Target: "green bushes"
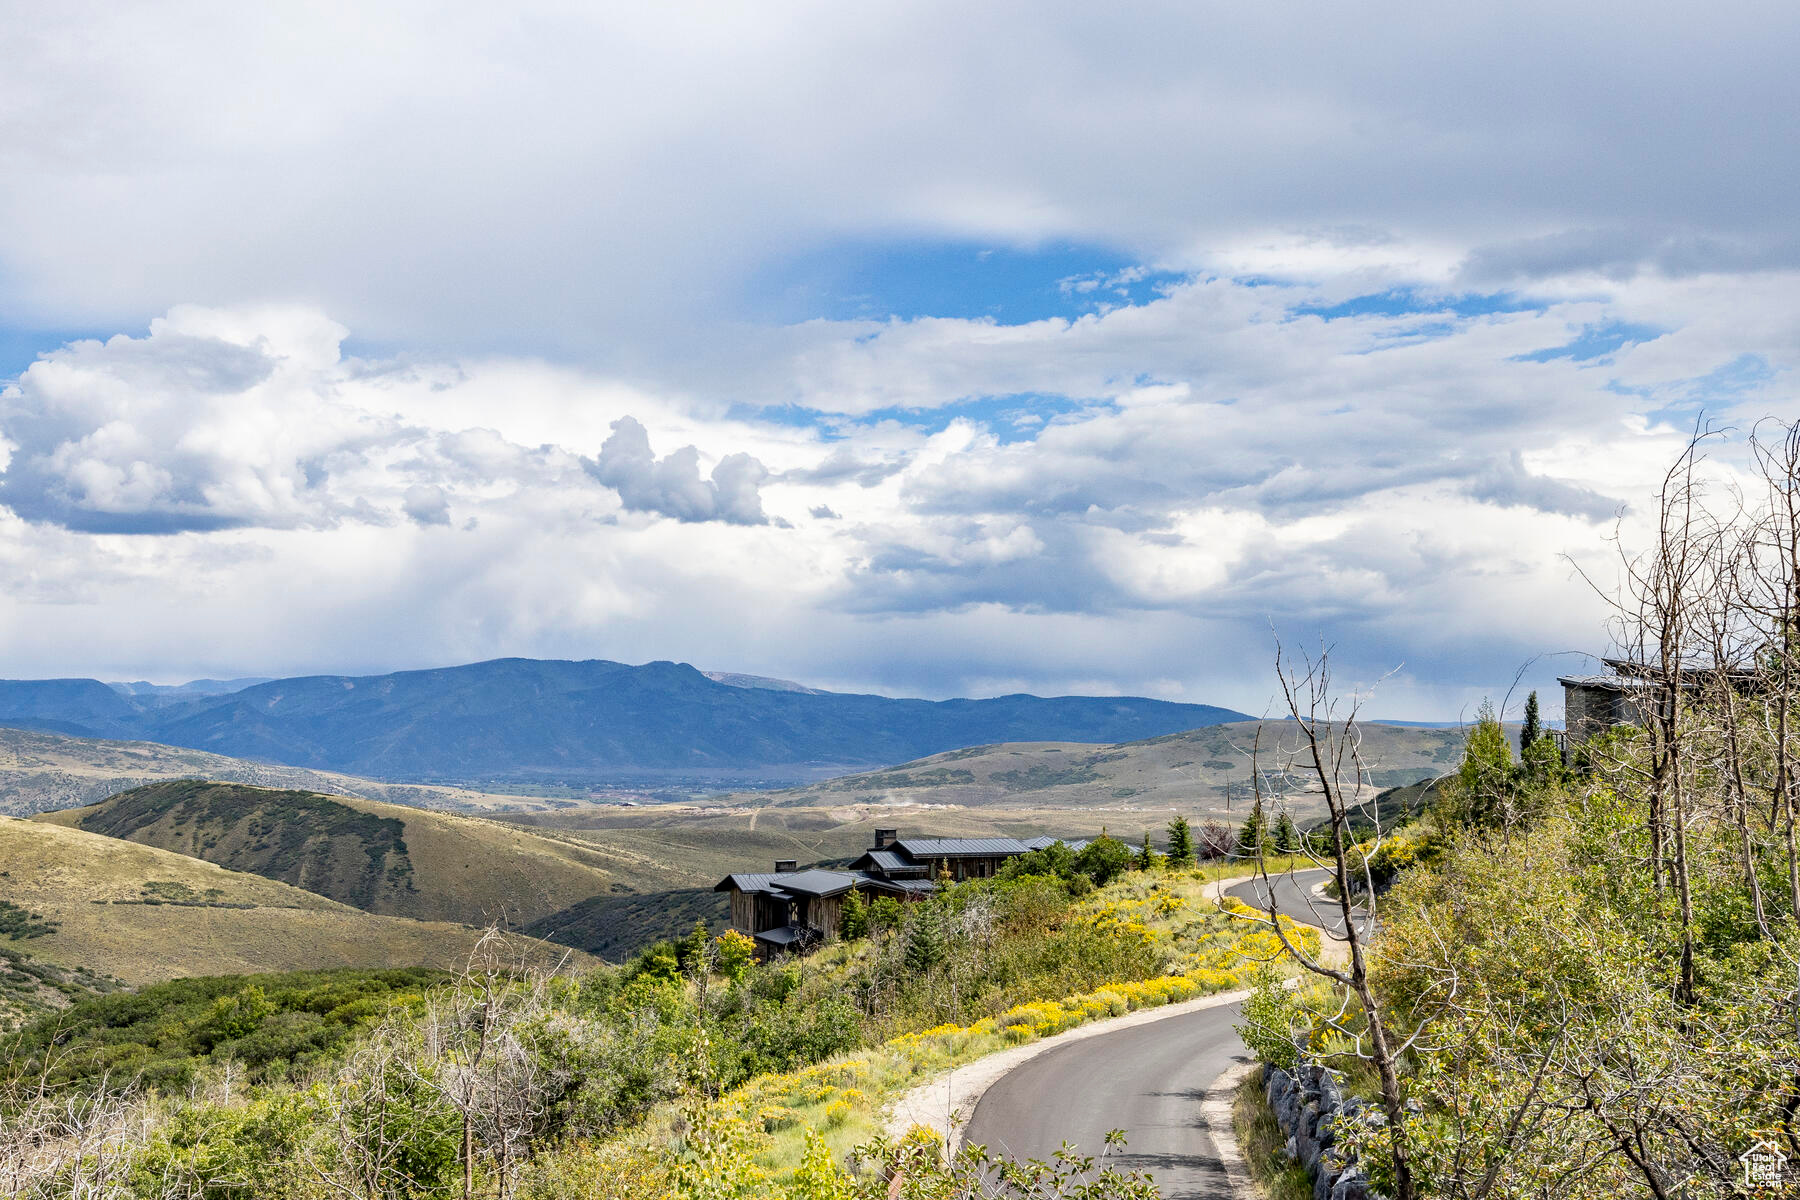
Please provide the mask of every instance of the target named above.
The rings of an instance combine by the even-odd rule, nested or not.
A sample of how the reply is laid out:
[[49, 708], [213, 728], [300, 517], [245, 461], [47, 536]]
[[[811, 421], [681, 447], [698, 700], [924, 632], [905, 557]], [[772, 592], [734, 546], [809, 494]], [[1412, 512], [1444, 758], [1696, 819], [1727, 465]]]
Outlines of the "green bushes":
[[355, 1034], [397, 1002], [406, 1002], [451, 978], [447, 972], [419, 969], [307, 972], [265, 976], [188, 979], [85, 1000], [0, 1039], [0, 1081], [46, 1072], [49, 1084], [83, 1089], [97, 1086], [102, 1079], [140, 1077], [145, 1087], [168, 1091], [190, 1086], [209, 1065], [231, 1060], [250, 1082], [287, 1075], [295, 1067], [318, 1062], [343, 1049]]
[[29, 911], [9, 902], [0, 900], [0, 934], [15, 941], [40, 937], [54, 932], [58, 927], [58, 923], [44, 918], [41, 914]]
[[[1100, 902], [1074, 899], [1071, 885], [1093, 886], [1084, 873], [969, 882], [902, 909], [897, 925], [872, 911], [864, 940], [831, 944], [811, 959], [753, 963], [736, 935], [651, 949], [629, 965], [565, 979], [517, 974], [495, 962], [459, 981], [434, 972], [339, 972], [184, 981], [85, 1002], [14, 1040], [12, 1091], [0, 1079], [0, 1110], [49, 1112], [85, 1094], [76, 1123], [118, 1161], [63, 1161], [37, 1194], [68, 1196], [75, 1174], [105, 1165], [118, 1200], [178, 1194], [209, 1199], [321, 1200], [327, 1194], [414, 1200], [461, 1194], [466, 1133], [476, 1194], [559, 1200], [575, 1195], [654, 1200], [680, 1160], [632, 1151], [649, 1115], [718, 1098], [763, 1077], [829, 1081], [835, 1090], [805, 1110], [828, 1140], [852, 1137], [874, 1101], [834, 1058], [952, 1022], [991, 1030], [1011, 1011], [1034, 1015], [1014, 1032], [1024, 1038], [1144, 1004], [1169, 1002], [1231, 983], [1205, 914], [1183, 915], [1186, 902], [1163, 877], [1134, 876]], [[804, 1137], [782, 1110], [756, 1116], [761, 1136]], [[845, 1184], [815, 1157], [794, 1186], [816, 1190]], [[1188, 932], [1178, 941], [1143, 924], [1168, 917]], [[36, 1071], [48, 1064], [49, 1109], [35, 1094]], [[753, 1167], [740, 1157], [718, 1163], [727, 1174]], [[1080, 1004], [1065, 1011], [1044, 997], [1074, 997]]]

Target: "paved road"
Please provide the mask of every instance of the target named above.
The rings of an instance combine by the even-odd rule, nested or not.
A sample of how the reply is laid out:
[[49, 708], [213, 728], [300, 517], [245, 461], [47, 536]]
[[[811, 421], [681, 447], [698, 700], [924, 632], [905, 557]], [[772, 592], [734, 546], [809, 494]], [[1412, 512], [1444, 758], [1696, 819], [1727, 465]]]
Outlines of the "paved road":
[[1065, 1140], [1085, 1154], [1099, 1154], [1107, 1131], [1123, 1128], [1129, 1141], [1112, 1165], [1119, 1170], [1141, 1169], [1152, 1174], [1166, 1200], [1231, 1200], [1230, 1185], [1207, 1132], [1201, 1104], [1212, 1082], [1234, 1063], [1248, 1060], [1248, 1053], [1232, 1026], [1241, 1017], [1237, 1004], [1162, 1020], [1073, 1043], [1031, 1059], [996, 1082], [980, 1100], [964, 1133], [965, 1144], [982, 1144], [995, 1154], [1048, 1160]]
[[[1166, 1200], [1232, 1200], [1229, 1182], [1212, 1144], [1202, 1107], [1206, 1092], [1225, 1070], [1250, 1058], [1233, 1026], [1242, 1016], [1234, 1004], [1166, 1019], [1067, 1044], [1033, 1058], [997, 1081], [980, 1099], [965, 1131], [965, 1142], [986, 1145], [991, 1153], [1048, 1160], [1065, 1141], [1084, 1154], [1099, 1154], [1107, 1131], [1123, 1128], [1129, 1140], [1114, 1164], [1120, 1170], [1142, 1169], [1152, 1175]], [[1327, 908], [1309, 904], [1306, 889], [1325, 878], [1323, 870], [1272, 879], [1280, 909], [1296, 919], [1329, 928]], [[1258, 880], [1227, 890], [1247, 903], [1260, 906]]]
[[[1330, 873], [1322, 868], [1272, 876], [1267, 883], [1257, 877], [1225, 890], [1227, 894], [1259, 909], [1266, 909], [1267, 888], [1272, 887], [1276, 898], [1278, 911], [1296, 921], [1320, 928], [1339, 938], [1343, 937], [1343, 918], [1337, 901], [1312, 893], [1311, 889], [1327, 880]], [[1359, 924], [1359, 932], [1366, 932], [1366, 927]]]

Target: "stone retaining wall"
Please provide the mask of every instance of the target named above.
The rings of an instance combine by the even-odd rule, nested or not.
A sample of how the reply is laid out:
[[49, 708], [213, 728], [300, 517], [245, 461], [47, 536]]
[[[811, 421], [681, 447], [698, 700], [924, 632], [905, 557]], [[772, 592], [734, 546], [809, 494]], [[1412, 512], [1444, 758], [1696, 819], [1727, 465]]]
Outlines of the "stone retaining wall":
[[1380, 1193], [1373, 1190], [1353, 1156], [1338, 1144], [1337, 1132], [1350, 1122], [1385, 1125], [1385, 1115], [1354, 1096], [1344, 1097], [1339, 1082], [1340, 1074], [1318, 1064], [1307, 1063], [1292, 1074], [1265, 1063], [1263, 1077], [1265, 1093], [1281, 1130], [1289, 1135], [1285, 1150], [1290, 1158], [1301, 1163], [1313, 1179], [1315, 1200], [1383, 1200]]

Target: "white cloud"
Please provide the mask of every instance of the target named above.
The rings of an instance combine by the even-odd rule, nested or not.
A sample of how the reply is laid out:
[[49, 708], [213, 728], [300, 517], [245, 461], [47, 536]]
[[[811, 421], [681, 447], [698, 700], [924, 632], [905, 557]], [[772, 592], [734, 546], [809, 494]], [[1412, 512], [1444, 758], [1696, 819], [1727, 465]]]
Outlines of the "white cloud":
[[[1168, 692], [1255, 709], [1268, 624], [1341, 642], [1348, 674], [1371, 678], [1404, 661], [1410, 670], [1391, 698], [1417, 715], [1451, 715], [1536, 652], [1598, 647], [1601, 614], [1562, 556], [1603, 564], [1612, 511], [1640, 500], [1681, 436], [1659, 407], [1750, 347], [1780, 380], [1799, 356], [1789, 325], [1762, 312], [1732, 341], [1726, 284], [1697, 280], [1497, 316], [1295, 318], [1278, 313], [1269, 288], [1206, 282], [1084, 324], [1043, 323], [997, 341], [983, 322], [938, 322], [809, 330], [842, 366], [813, 397], [843, 411], [817, 428], [707, 415], [705, 406], [572, 369], [507, 359], [412, 361], [343, 357], [343, 328], [306, 309], [176, 310], [141, 336], [75, 344], [37, 364], [3, 395], [0, 430], [12, 448], [0, 487], [0, 623], [33, 636], [1, 643], [21, 672], [157, 676], [396, 667], [512, 653], [686, 659], [841, 685], [946, 694], [991, 686]], [[933, 433], [931, 411], [1024, 372], [1043, 391], [1086, 398], [1024, 437], [1010, 418], [957, 415]], [[1608, 320], [1656, 323], [1668, 335], [1622, 349], [1603, 367], [1516, 357]], [[886, 376], [926, 403], [914, 418], [867, 421], [861, 382]], [[1767, 381], [1729, 401], [1745, 414], [1792, 410]], [[1738, 302], [1790, 306], [1773, 286]], [[649, 430], [684, 445], [658, 458]]]
[[734, 524], [753, 525], [766, 523], [758, 488], [770, 473], [756, 458], [740, 452], [724, 456], [713, 469], [710, 480], [700, 479], [698, 449], [691, 444], [657, 460], [651, 448], [646, 428], [634, 418], [626, 415], [613, 423], [612, 432], [590, 469], [596, 479], [618, 491], [625, 508], [632, 511], [657, 513], [683, 521], [719, 520]]

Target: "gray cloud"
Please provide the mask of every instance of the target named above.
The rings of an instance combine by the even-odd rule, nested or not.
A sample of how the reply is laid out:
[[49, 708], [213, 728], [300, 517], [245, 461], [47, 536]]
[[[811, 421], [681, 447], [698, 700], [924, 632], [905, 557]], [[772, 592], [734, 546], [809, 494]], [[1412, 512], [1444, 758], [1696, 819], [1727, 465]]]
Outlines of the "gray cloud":
[[1647, 271], [1678, 279], [1711, 272], [1739, 273], [1790, 269], [1800, 263], [1800, 241], [1789, 231], [1752, 236], [1721, 236], [1702, 231], [1673, 232], [1618, 227], [1574, 230], [1478, 246], [1471, 250], [1457, 271], [1457, 279], [1466, 286], [1486, 287], [1547, 280], [1569, 275], [1593, 274], [1620, 283]]
[[651, 512], [685, 522], [720, 521], [744, 526], [768, 523], [761, 504], [760, 486], [770, 474], [760, 461], [745, 453], [732, 453], [721, 458], [706, 481], [699, 475], [699, 452], [695, 446], [683, 447], [658, 460], [651, 448], [646, 428], [634, 418], [625, 415], [612, 423], [612, 434], [603, 444], [598, 458], [586, 465], [594, 478], [617, 491], [625, 508], [632, 511]]
[[[41, 321], [137, 321], [179, 299], [308, 295], [373, 339], [524, 349], [676, 370], [699, 355], [726, 369], [760, 329], [722, 338], [718, 317], [749, 291], [759, 325], [765, 297], [746, 286], [768, 262], [834, 241], [937, 236], [1029, 246], [1064, 238], [1118, 247], [1144, 260], [1190, 257], [1291, 232], [1359, 245], [1500, 246], [1563, 231], [1652, 227], [1759, 246], [1793, 239], [1800, 168], [1799, 11], [1752, 0], [1709, 22], [1674, 4], [1617, 11], [1529, 0], [1498, 10], [1463, 6], [1421, 23], [1415, 6], [1391, 0], [1313, 14], [1302, 28], [1263, 7], [1155, 6], [1107, 16], [1003, 1], [974, 14], [947, 1], [811, 12], [782, 22], [710, 13], [704, 34], [679, 6], [587, 11], [533, 0], [448, 22], [412, 10], [328, 9], [289, 0], [257, 10], [308, 35], [270, 40], [261, 21], [215, 21], [200, 4], [173, 3], [153, 30], [120, 9], [76, 4], [8, 19], [0, 108], [23, 115], [0, 133], [10, 183], [0, 201], [4, 309]], [[1619, 247], [1537, 253], [1533, 270], [1557, 270], [1557, 261], [1619, 263], [1641, 251]]]
[[434, 485], [417, 484], [408, 488], [402, 499], [402, 508], [408, 517], [421, 526], [439, 525], [446, 526], [450, 523], [448, 496], [443, 489]]

